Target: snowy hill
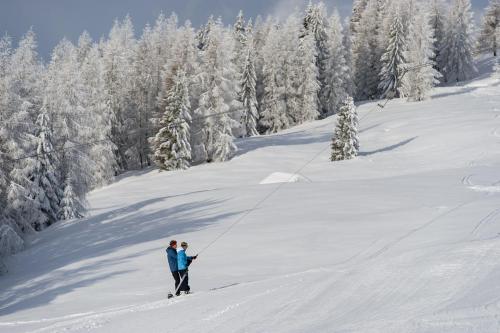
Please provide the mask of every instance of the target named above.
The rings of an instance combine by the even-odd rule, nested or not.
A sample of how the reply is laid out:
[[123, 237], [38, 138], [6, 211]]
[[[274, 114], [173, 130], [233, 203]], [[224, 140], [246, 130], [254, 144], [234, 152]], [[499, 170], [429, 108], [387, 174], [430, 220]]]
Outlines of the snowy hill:
[[[300, 126], [276, 135], [251, 138], [238, 142], [239, 154], [231, 162], [198, 166], [187, 171], [166, 173], [149, 170], [125, 176], [113, 185], [90, 194], [91, 216], [84, 220], [60, 223], [38, 234], [28, 249], [9, 259], [10, 274], [0, 278], [0, 332], [391, 332], [497, 332], [500, 328], [500, 131], [500, 82], [491, 75], [491, 60], [481, 63], [485, 74], [466, 84], [435, 89], [431, 100], [419, 103], [392, 101], [385, 109], [373, 111], [375, 103], [364, 104], [358, 109], [361, 120], [361, 155], [355, 160], [331, 164], [328, 160], [334, 117]], [[190, 283], [195, 293], [170, 300], [165, 299], [173, 283], [163, 252], [171, 238], [190, 242], [189, 253], [202, 252], [190, 271]], [[259, 201], [276, 191], [256, 209], [248, 213]], [[248, 214], [240, 223], [233, 225], [243, 214]], [[217, 242], [209, 244], [227, 230]]]

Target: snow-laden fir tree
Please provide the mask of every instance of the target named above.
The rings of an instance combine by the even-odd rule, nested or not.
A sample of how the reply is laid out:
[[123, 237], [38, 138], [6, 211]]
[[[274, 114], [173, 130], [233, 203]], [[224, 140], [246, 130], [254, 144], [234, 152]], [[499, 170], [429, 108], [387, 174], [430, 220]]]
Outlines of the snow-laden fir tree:
[[404, 95], [411, 101], [421, 101], [426, 99], [432, 87], [439, 83], [440, 73], [435, 69], [434, 54], [434, 41], [431, 23], [428, 12], [423, 8], [418, 8], [413, 14], [410, 22], [408, 40], [408, 50], [405, 57], [407, 61], [408, 65], [411, 69], [404, 75], [401, 89]]
[[108, 100], [106, 102], [110, 107], [113, 113], [112, 122], [112, 134], [111, 139], [116, 148], [115, 155], [120, 171], [124, 171], [130, 169], [129, 164], [134, 167], [137, 161], [133, 155], [135, 150], [129, 150], [130, 146], [136, 142], [130, 142], [130, 133], [134, 126], [134, 108], [131, 100], [133, 89], [133, 66], [134, 54], [137, 44], [134, 35], [134, 29], [130, 17], [127, 16], [123, 21], [116, 21], [109, 34], [109, 39], [105, 41], [101, 47], [103, 60], [106, 95]]
[[190, 121], [191, 123], [188, 83], [184, 72], [180, 69], [173, 78], [170, 78], [169, 82], [166, 86], [167, 90], [163, 104], [165, 107], [164, 115], [160, 123], [162, 127], [156, 135], [153, 144], [155, 162], [161, 170], [168, 170], [185, 169], [189, 168], [191, 159], [190, 132]]
[[342, 30], [342, 43], [344, 51], [344, 60], [345, 58], [347, 72], [344, 74], [346, 75], [343, 80], [344, 87], [349, 96], [354, 96], [356, 90], [354, 83], [353, 60], [352, 48], [353, 48], [352, 38], [352, 34], [350, 28], [349, 22], [349, 18], [345, 18]]
[[38, 132], [36, 137], [37, 141], [37, 147], [34, 168], [31, 181], [34, 186], [30, 186], [27, 190], [31, 199], [36, 202], [36, 206], [40, 208], [45, 217], [42, 221], [37, 221], [34, 226], [36, 230], [40, 230], [49, 225], [57, 221], [57, 213], [59, 212], [63, 191], [63, 187], [61, 183], [61, 178], [59, 165], [53, 144], [53, 136], [49, 117], [44, 109], [37, 119]]
[[328, 75], [332, 70], [329, 68], [330, 50], [328, 39], [328, 20], [326, 7], [322, 1], [316, 4], [309, 2], [304, 19], [304, 27], [308, 33], [312, 34], [314, 38], [316, 46], [316, 65], [318, 69], [318, 78], [320, 85], [319, 100], [321, 115], [333, 114], [329, 108], [328, 100], [329, 92], [327, 85]]
[[446, 36], [440, 54], [440, 59], [439, 63], [442, 64], [442, 73], [446, 82], [456, 82], [470, 79], [477, 71], [474, 64], [473, 53], [473, 23], [472, 18], [471, 5], [469, 0], [454, 0], [446, 27]]
[[5, 79], [7, 95], [7, 100], [1, 115], [7, 126], [2, 126], [2, 135], [6, 140], [8, 154], [11, 159], [17, 159], [28, 156], [12, 164], [8, 170], [9, 186], [7, 192], [7, 204], [6, 215], [7, 221], [19, 234], [31, 232], [34, 226], [45, 222], [45, 217], [37, 203], [30, 194], [29, 190], [36, 192], [38, 190], [32, 180], [34, 176], [36, 161], [31, 155], [37, 150], [36, 139], [37, 128], [35, 124], [37, 116], [40, 112], [43, 97], [42, 90], [42, 81], [43, 67], [39, 62], [36, 50], [36, 40], [34, 32], [30, 30], [21, 40], [17, 49], [13, 52], [9, 62], [9, 69]]
[[488, 49], [493, 55], [493, 56], [497, 56], [498, 42], [498, 38], [500, 22], [500, 0], [490, 0], [488, 6], [485, 10], [481, 27], [480, 33], [478, 39], [478, 49], [485, 53]]
[[352, 98], [348, 97], [344, 102], [340, 109], [337, 124], [331, 146], [332, 147], [331, 160], [334, 161], [346, 160], [354, 158], [357, 154], [359, 150], [358, 125], [358, 119], [356, 109]]
[[259, 124], [266, 134], [275, 133], [281, 130], [289, 127], [289, 119], [287, 113], [287, 106], [285, 100], [284, 76], [285, 77], [283, 62], [284, 62], [283, 41], [281, 35], [281, 29], [275, 26], [270, 31], [267, 37], [265, 45], [262, 51], [264, 60], [263, 74], [264, 90], [261, 106], [261, 116]]
[[362, 100], [377, 98], [379, 94], [378, 85], [379, 87], [380, 59], [383, 53], [380, 40], [381, 16], [383, 9], [377, 0], [370, 0], [366, 8], [363, 12], [357, 31], [353, 37], [353, 57], [354, 83], [356, 87], [356, 100]]
[[445, 5], [443, 0], [433, 0], [430, 4], [429, 14], [429, 18], [431, 26], [433, 33], [434, 40], [433, 47], [435, 55], [432, 60], [435, 62], [435, 70], [436, 68], [440, 73], [445, 65], [441, 63], [442, 59], [440, 55], [442, 50], [445, 38], [446, 30], [445, 32], [446, 16]]
[[241, 122], [245, 129], [245, 136], [253, 136], [258, 135], [257, 127], [259, 116], [257, 108], [256, 89], [255, 55], [252, 47], [248, 46], [247, 49], [247, 53], [244, 64], [241, 82], [240, 98], [244, 108]]
[[339, 110], [340, 106], [349, 95], [348, 89], [353, 89], [349, 86], [352, 84], [351, 72], [346, 60], [347, 51], [344, 46], [344, 42], [342, 32], [342, 25], [338, 13], [334, 13], [330, 19], [329, 30], [329, 43], [331, 56], [329, 60], [329, 68], [331, 69], [327, 77], [327, 85], [328, 89], [324, 89], [327, 96], [329, 115], [337, 113]]
[[295, 124], [299, 124], [317, 119], [319, 115], [319, 103], [318, 94], [320, 90], [320, 84], [318, 80], [318, 69], [315, 63], [316, 57], [315, 40], [311, 34], [305, 34], [299, 41], [297, 67], [298, 72], [296, 73], [297, 84], [296, 88], [298, 100], [294, 110], [290, 110], [295, 116], [293, 120]]
[[[256, 82], [256, 95], [259, 114], [262, 112], [262, 103], [264, 95], [264, 79], [263, 70], [265, 61], [264, 60], [264, 55], [263, 51], [270, 29], [271, 31], [272, 24], [271, 18], [269, 18], [264, 22], [260, 16], [258, 16], [253, 27], [253, 31], [252, 36], [253, 40], [253, 44], [252, 46], [255, 52], [255, 60]], [[259, 132], [263, 132], [263, 128], [258, 127]]]
[[[82, 185], [90, 184], [91, 189], [103, 186], [108, 184], [113, 180], [119, 169], [114, 154], [116, 147], [111, 140], [114, 113], [112, 111], [111, 106], [107, 102], [109, 99], [105, 88], [104, 67], [100, 52], [97, 45], [93, 45], [89, 51], [79, 60], [80, 76], [82, 83], [81, 102], [87, 116], [84, 120], [91, 121], [91, 127], [88, 122], [86, 127], [89, 131], [85, 138], [80, 137], [79, 142], [87, 142], [89, 141], [96, 142], [89, 147], [85, 147], [80, 153], [88, 154], [88, 159], [91, 163], [85, 163], [90, 169], [84, 174], [77, 174], [80, 181], [76, 182], [79, 186], [73, 186], [73, 191], [78, 194], [80, 200], [84, 200], [83, 196], [88, 189], [82, 188]], [[85, 176], [91, 177], [88, 180], [81, 179]]]
[[403, 77], [406, 64], [405, 53], [407, 46], [405, 32], [400, 11], [396, 10], [391, 20], [388, 39], [388, 45], [381, 59], [382, 67], [380, 74], [380, 82], [379, 87], [383, 99], [393, 93], [397, 96], [402, 92], [400, 91], [402, 75]]
[[58, 218], [61, 220], [65, 220], [78, 219], [83, 217], [83, 208], [77, 196], [73, 190], [73, 182], [72, 178], [69, 174], [66, 178], [64, 186], [64, 190], [62, 198], [60, 205], [60, 209], [58, 213]]
[[243, 12], [240, 10], [235, 23], [233, 27], [234, 43], [234, 60], [238, 73], [242, 74], [241, 73], [243, 69], [245, 59], [247, 54], [246, 53], [248, 41], [248, 34], [246, 30], [245, 19], [244, 21]]
[[353, 3], [352, 13], [350, 18], [349, 21], [349, 26], [350, 32], [353, 36], [354, 35], [358, 32], [358, 29], [361, 19], [369, 1], [370, 0], [355, 0]]
[[[220, 162], [230, 159], [236, 151], [232, 130], [235, 126], [235, 121], [229, 116], [235, 109], [237, 103], [237, 82], [233, 82], [235, 70], [231, 61], [232, 43], [233, 39], [227, 37], [220, 21], [213, 24], [205, 37], [204, 51], [201, 55], [201, 64], [197, 79], [201, 84], [199, 88], [200, 93], [198, 106], [194, 111], [193, 118], [198, 121], [193, 121], [194, 133], [193, 160], [197, 162]], [[241, 104], [237, 105], [241, 108]]]

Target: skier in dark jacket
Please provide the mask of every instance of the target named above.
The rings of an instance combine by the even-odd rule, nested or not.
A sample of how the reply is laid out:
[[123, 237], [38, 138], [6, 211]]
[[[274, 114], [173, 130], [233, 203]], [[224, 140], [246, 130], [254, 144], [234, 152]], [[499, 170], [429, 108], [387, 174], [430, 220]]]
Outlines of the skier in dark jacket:
[[177, 244], [176, 240], [170, 240], [170, 245], [166, 250], [169, 267], [175, 281], [175, 285], [176, 295], [180, 295], [180, 290], [178, 290], [178, 287], [180, 282], [180, 278], [178, 266]]
[[181, 248], [177, 254], [177, 265], [179, 272], [179, 276], [182, 281], [181, 285], [179, 289], [179, 292], [183, 291], [186, 294], [190, 292], [188, 277], [188, 267], [191, 263], [191, 262], [197, 258], [197, 256], [186, 256], [186, 252], [188, 245], [186, 242], [181, 242]]

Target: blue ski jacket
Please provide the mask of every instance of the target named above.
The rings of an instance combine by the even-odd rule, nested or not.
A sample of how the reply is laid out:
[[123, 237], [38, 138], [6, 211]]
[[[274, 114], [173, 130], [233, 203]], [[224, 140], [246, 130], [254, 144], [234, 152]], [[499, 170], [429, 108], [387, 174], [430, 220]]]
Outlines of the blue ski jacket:
[[168, 261], [171, 272], [176, 272], [179, 270], [178, 265], [178, 255], [176, 249], [172, 248], [173, 247], [169, 247], [166, 249], [167, 257]]
[[177, 266], [179, 270], [186, 270], [188, 266], [188, 261], [190, 261], [194, 258], [190, 256], [187, 256], [184, 249], [182, 249], [177, 252]]

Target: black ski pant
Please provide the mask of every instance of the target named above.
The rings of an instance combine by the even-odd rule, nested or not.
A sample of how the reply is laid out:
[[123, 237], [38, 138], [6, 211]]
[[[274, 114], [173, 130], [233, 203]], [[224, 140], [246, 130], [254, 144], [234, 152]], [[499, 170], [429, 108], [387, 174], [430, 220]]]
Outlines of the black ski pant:
[[181, 280], [179, 273], [179, 271], [174, 271], [176, 272], [172, 272], [173, 277], [175, 281], [175, 290], [177, 290], [177, 294], [179, 294], [180, 290], [178, 290], [178, 287], [180, 283], [180, 278]]
[[190, 291], [190, 289], [188, 279], [188, 270], [186, 269], [184, 270], [179, 270], [179, 272], [178, 272], [180, 280], [182, 280], [182, 282], [179, 288], [179, 292], [182, 291]]

